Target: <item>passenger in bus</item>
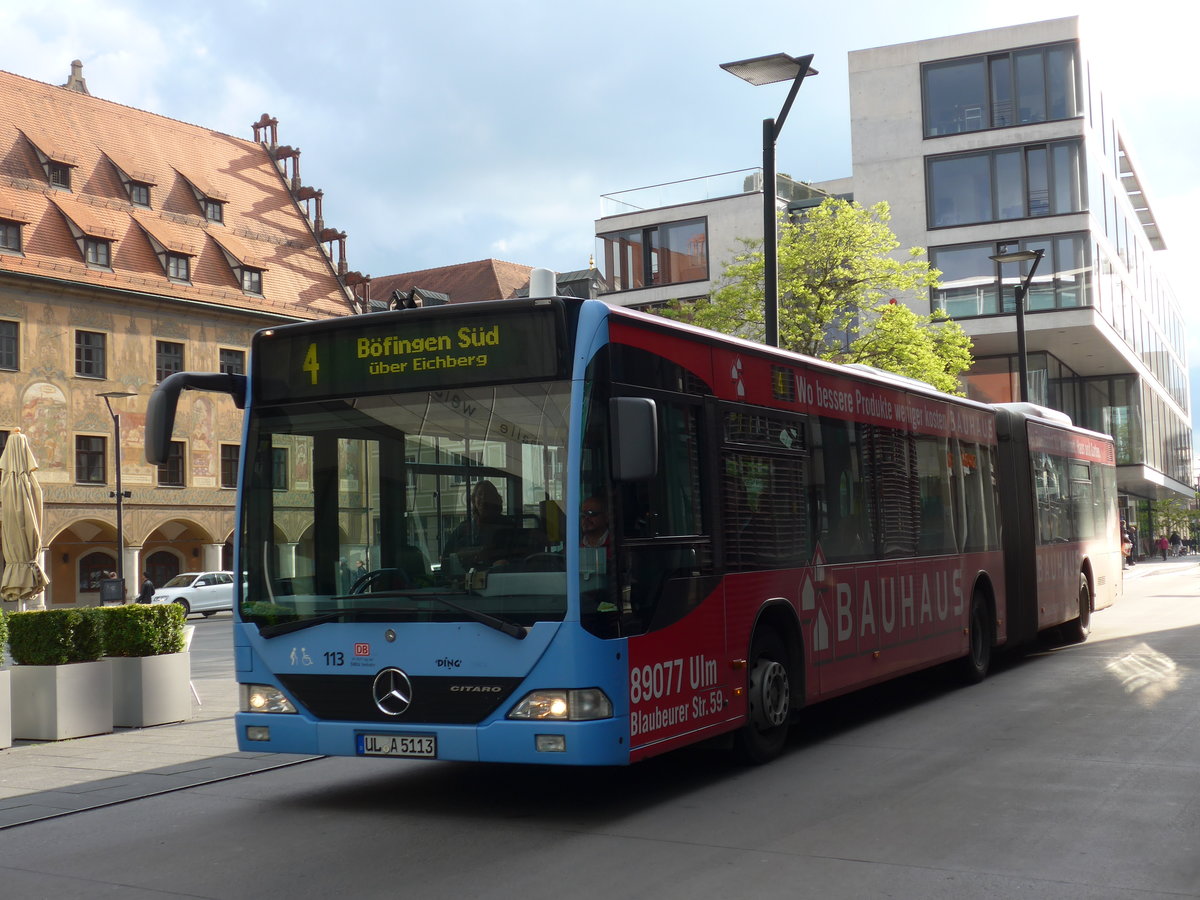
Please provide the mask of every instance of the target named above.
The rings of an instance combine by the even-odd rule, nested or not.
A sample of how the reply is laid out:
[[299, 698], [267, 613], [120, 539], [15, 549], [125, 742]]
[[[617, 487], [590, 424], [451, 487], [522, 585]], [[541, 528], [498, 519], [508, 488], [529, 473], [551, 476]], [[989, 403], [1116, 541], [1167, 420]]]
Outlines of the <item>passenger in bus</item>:
[[456, 564], [465, 570], [475, 567], [494, 565], [503, 561], [508, 554], [509, 545], [514, 526], [511, 520], [503, 515], [503, 503], [498, 490], [492, 482], [481, 479], [473, 486], [470, 497], [471, 515], [452, 531], [444, 548], [443, 565], [453, 572]]

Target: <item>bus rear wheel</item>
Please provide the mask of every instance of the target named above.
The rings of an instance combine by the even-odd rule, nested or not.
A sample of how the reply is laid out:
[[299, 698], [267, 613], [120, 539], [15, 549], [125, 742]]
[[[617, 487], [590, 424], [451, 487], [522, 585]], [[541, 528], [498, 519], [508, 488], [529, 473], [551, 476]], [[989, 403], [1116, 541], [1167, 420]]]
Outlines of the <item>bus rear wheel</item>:
[[1063, 638], [1068, 643], [1080, 643], [1085, 642], [1091, 631], [1091, 590], [1086, 574], [1080, 573], [1080, 581], [1078, 603], [1078, 617], [1066, 623], [1062, 627]]
[[989, 672], [992, 653], [992, 620], [987, 600], [981, 591], [977, 590], [972, 595], [968, 624], [968, 654], [958, 661], [959, 674], [966, 683], [973, 684], [982, 681]]
[[772, 760], [781, 753], [786, 743], [791, 712], [791, 690], [787, 651], [781, 638], [775, 631], [762, 629], [755, 634], [749, 660], [748, 721], [735, 735], [735, 750], [740, 758], [752, 764], [761, 764]]

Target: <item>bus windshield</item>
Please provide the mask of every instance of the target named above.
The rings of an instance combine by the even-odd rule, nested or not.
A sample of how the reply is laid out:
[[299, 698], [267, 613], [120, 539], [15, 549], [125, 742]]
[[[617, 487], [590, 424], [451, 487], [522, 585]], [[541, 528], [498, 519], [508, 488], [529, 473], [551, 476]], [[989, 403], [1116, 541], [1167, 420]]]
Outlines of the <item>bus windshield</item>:
[[241, 614], [264, 630], [336, 620], [421, 621], [472, 621], [521, 627], [565, 616], [564, 507], [569, 384], [563, 380], [336, 399], [288, 406], [258, 406], [251, 413], [243, 478], [242, 567], [248, 577]]

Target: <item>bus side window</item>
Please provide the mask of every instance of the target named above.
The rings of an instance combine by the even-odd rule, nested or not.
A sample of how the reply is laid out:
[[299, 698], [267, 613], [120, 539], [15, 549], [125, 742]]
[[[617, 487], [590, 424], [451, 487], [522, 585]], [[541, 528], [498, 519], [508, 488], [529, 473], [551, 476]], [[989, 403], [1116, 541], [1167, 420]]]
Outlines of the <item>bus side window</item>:
[[869, 558], [875, 554], [875, 536], [865, 474], [869, 460], [864, 458], [866, 449], [864, 438], [866, 426], [857, 423], [823, 417], [817, 420], [812, 439], [813, 459], [810, 469], [810, 502], [813, 520], [812, 532], [822, 546], [827, 562], [841, 562]]
[[917, 436], [918, 444], [917, 459], [921, 501], [918, 552], [922, 554], [938, 554], [955, 552], [954, 510], [950, 484], [951, 472], [949, 442], [943, 437], [923, 434]]

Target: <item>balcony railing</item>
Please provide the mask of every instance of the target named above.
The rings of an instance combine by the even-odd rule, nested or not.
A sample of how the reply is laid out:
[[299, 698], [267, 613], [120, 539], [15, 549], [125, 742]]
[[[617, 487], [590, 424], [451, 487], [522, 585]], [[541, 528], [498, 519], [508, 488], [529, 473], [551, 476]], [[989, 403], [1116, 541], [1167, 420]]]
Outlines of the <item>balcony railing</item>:
[[[722, 173], [601, 195], [601, 217], [608, 217], [744, 194], [759, 193], [762, 188], [762, 168], [752, 168]], [[777, 175], [777, 196], [788, 202], [803, 202], [823, 199], [827, 194], [811, 186], [794, 180], [785, 175]]]

